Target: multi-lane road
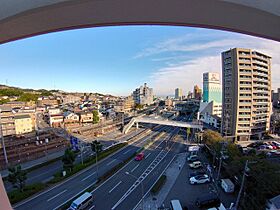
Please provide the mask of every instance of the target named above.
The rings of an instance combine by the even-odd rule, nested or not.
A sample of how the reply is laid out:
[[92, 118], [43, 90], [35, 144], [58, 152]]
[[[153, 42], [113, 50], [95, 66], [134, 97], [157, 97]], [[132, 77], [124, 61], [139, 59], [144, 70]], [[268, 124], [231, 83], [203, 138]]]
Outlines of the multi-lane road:
[[92, 192], [95, 198], [94, 206], [96, 210], [131, 210], [136, 209], [137, 206], [142, 204], [142, 194], [149, 193], [151, 188], [173, 159], [178, 152], [182, 152], [184, 149], [183, 145], [174, 141], [172, 137], [178, 133], [179, 129], [171, 129], [169, 135], [157, 141], [149, 148], [144, 151], [145, 155], [145, 159], [141, 161], [131, 161], [113, 176]]
[[[84, 190], [90, 186], [94, 185], [98, 177], [106, 173], [115, 166], [124, 161], [133, 154], [147, 142], [151, 137], [159, 134], [163, 128], [161, 128], [154, 130], [147, 135], [134, 142], [116, 153], [102, 161], [100, 161], [98, 165], [94, 165], [79, 173], [75, 175], [63, 182], [31, 198], [14, 206], [14, 209], [20, 209], [24, 210], [29, 209], [36, 209], [45, 210], [59, 209], [59, 207], [76, 196]], [[159, 153], [163, 143], [161, 145], [162, 139], [157, 140], [159, 141], [154, 142], [150, 151], [150, 155], [147, 154], [146, 158], [141, 165], [139, 161], [139, 165], [134, 169], [135, 173], [142, 173], [149, 167], [150, 161], [154, 160]], [[130, 161], [126, 166], [107, 181], [97, 188], [95, 193], [96, 203], [97, 208], [101, 204], [103, 195], [98, 192], [106, 189], [107, 184], [110, 184], [112, 180], [117, 180], [120, 172], [124, 170], [128, 170], [133, 172], [132, 169], [125, 167], [132, 167], [131, 163], [134, 161]], [[156, 167], [157, 168], [163, 168], [167, 164], [169, 159], [172, 158], [171, 152], [166, 150], [164, 157]], [[130, 187], [130, 185], [133, 181], [132, 177], [125, 177], [125, 180], [121, 181], [131, 180], [125, 187]], [[134, 191], [128, 196], [132, 196], [138, 192], [139, 187], [137, 186], [135, 191]], [[145, 178], [145, 182], [151, 180], [146, 178], [151, 176], [152, 172]], [[119, 206], [123, 205], [124, 202], [120, 202]], [[109, 209], [101, 207], [101, 210]], [[119, 185], [120, 180], [117, 184], [121, 187], [121, 182]], [[116, 205], [112, 201], [112, 205]], [[147, 153], [148, 149], [144, 152]], [[113, 193], [114, 189], [110, 192]], [[116, 208], [120, 208], [117, 205]], [[137, 202], [137, 199], [134, 200]], [[152, 183], [153, 181], [149, 181]]]

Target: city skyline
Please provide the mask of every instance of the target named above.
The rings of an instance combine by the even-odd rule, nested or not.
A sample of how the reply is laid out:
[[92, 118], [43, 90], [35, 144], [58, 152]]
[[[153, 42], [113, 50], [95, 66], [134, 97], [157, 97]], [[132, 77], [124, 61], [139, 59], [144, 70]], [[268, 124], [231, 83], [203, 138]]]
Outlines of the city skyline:
[[[25, 88], [44, 89], [58, 89], [69, 92], [96, 92], [115, 95], [130, 95], [134, 89], [145, 82], [154, 89], [155, 95], [162, 96], [173, 95], [176, 87], [182, 88], [184, 96], [196, 83], [202, 88], [202, 72], [221, 72], [221, 62], [220, 53], [225, 50], [236, 47], [250, 48], [267, 54], [272, 57], [272, 90], [280, 86], [280, 75], [277, 71], [280, 67], [280, 44], [276, 42], [240, 34], [215, 30], [184, 27], [140, 26], [130, 26], [128, 27], [110, 27], [76, 30], [49, 34], [5, 44], [0, 46], [0, 54], [2, 58], [0, 62], [1, 68], [6, 70], [2, 72], [0, 83]], [[78, 79], [77, 73], [83, 73]], [[108, 65], [108, 58], [113, 65]]]

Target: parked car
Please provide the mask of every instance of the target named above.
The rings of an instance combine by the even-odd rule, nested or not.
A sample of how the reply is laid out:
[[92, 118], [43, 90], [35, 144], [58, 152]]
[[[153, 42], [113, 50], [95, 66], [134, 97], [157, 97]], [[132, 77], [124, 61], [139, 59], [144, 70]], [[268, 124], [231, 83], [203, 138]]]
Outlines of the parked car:
[[187, 160], [190, 162], [198, 161], [199, 160], [197, 155], [191, 155], [187, 157]]
[[265, 142], [265, 143], [262, 144], [264, 145], [268, 148], [266, 149], [271, 149], [272, 151], [273, 148], [270, 144]]
[[269, 145], [273, 147], [272, 148], [273, 150], [277, 150], [278, 149], [277, 146], [272, 143], [273, 142], [268, 142]]
[[202, 174], [204, 175], [198, 175], [190, 178], [189, 180], [190, 184], [198, 184], [209, 183], [210, 181], [210, 177], [206, 174]]
[[233, 182], [229, 179], [221, 179], [221, 186], [224, 191], [224, 192], [229, 193], [233, 193], [234, 191], [235, 186], [234, 186]]
[[202, 175], [207, 173], [203, 170], [198, 170], [200, 171], [195, 171], [190, 173], [189, 176], [189, 178], [199, 175]]
[[144, 159], [144, 153], [140, 152], [142, 153], [137, 154], [135, 158], [136, 161], [140, 161]]
[[214, 193], [210, 193], [202, 195], [200, 197], [196, 199], [195, 203], [199, 208], [203, 207], [205, 208], [216, 207], [220, 206], [220, 202], [221, 204], [219, 197]]
[[273, 144], [278, 147], [279, 150], [280, 148], [280, 143], [275, 141], [272, 141]]
[[189, 164], [190, 168], [197, 169], [197, 168], [201, 168], [202, 167], [202, 163], [200, 161], [196, 161], [194, 162]]

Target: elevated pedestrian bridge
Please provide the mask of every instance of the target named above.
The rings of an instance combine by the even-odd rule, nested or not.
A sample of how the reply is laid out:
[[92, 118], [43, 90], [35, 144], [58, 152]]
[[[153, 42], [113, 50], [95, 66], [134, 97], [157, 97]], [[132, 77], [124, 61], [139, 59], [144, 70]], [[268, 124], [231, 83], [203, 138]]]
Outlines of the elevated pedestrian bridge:
[[138, 124], [141, 123], [145, 123], [154, 124], [171, 126], [178, 127], [189, 128], [198, 129], [202, 130], [203, 126], [197, 123], [192, 122], [188, 122], [178, 121], [170, 119], [160, 117], [138, 116], [140, 117], [136, 117], [132, 118], [130, 122], [125, 126], [124, 125], [123, 133], [128, 133], [128, 132], [133, 125], [136, 124], [137, 129], [138, 128]]

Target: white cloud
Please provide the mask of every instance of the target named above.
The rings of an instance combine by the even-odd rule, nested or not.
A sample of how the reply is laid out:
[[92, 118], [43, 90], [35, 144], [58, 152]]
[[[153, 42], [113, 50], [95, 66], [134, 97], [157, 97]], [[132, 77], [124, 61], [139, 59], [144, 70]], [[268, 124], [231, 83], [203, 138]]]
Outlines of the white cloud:
[[[196, 43], [199, 39], [199, 37], [194, 38], [194, 45], [189, 38], [185, 44], [184, 38], [180, 39], [181, 38], [171, 39], [157, 44], [151, 48], [144, 50], [136, 56], [137, 58], [150, 56], [152, 60], [155, 61], [168, 61], [172, 59], [173, 63], [165, 63], [165, 67], [157, 69], [150, 75], [151, 86], [155, 88], [155, 94], [160, 95], [165, 95], [174, 94], [174, 89], [177, 87], [183, 88], [184, 94], [190, 90], [192, 91], [195, 84], [202, 86], [202, 76], [203, 72], [213, 71], [221, 73], [221, 52], [235, 47], [250, 48], [262, 52], [271, 56], [272, 58], [272, 88], [275, 89], [280, 87], [280, 43], [273, 41], [249, 36], [245, 35], [236, 34], [227, 38], [225, 37], [220, 40], [208, 41], [200, 43]], [[186, 60], [179, 59], [176, 61], [173, 56], [158, 58], [163, 52], [182, 52], [191, 54], [195, 51], [195, 56]], [[152, 58], [155, 54], [157, 58]], [[200, 56], [196, 55], [204, 54]]]

